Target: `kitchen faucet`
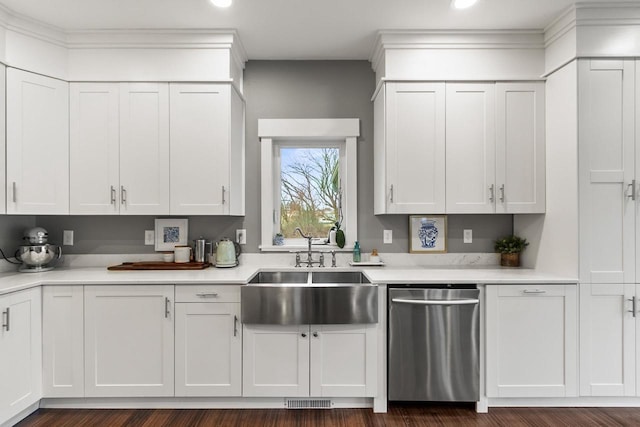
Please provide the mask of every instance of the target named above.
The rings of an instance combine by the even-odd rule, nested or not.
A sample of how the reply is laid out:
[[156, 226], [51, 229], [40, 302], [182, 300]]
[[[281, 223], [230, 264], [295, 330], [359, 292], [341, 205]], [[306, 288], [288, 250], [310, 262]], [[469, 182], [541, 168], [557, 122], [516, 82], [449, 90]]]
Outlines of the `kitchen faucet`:
[[[312, 251], [312, 242], [313, 236], [304, 234], [300, 227], [295, 227], [294, 233], [297, 231], [303, 238], [307, 239], [308, 245], [307, 254], [307, 258], [304, 262], [306, 261], [307, 267], [312, 267], [314, 263], [317, 263], [319, 267], [324, 267], [324, 253], [319, 251]], [[296, 261], [295, 267], [300, 267], [301, 265], [300, 251], [296, 251]], [[314, 262], [313, 258], [313, 253], [319, 252], [319, 260]], [[332, 262], [335, 264], [335, 255]]]

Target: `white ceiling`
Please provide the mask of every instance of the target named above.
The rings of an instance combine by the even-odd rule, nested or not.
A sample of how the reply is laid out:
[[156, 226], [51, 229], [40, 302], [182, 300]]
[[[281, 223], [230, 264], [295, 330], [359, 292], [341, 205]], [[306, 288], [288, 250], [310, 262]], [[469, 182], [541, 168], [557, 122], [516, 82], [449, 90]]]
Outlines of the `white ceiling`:
[[374, 43], [376, 31], [383, 29], [513, 29], [541, 30], [549, 24], [576, 0], [481, 0], [471, 9], [457, 11], [450, 8], [450, 0], [236, 0], [228, 10], [214, 7], [206, 0], [0, 0], [10, 11], [41, 21], [63, 30], [96, 29], [236, 29], [250, 59], [369, 59]]

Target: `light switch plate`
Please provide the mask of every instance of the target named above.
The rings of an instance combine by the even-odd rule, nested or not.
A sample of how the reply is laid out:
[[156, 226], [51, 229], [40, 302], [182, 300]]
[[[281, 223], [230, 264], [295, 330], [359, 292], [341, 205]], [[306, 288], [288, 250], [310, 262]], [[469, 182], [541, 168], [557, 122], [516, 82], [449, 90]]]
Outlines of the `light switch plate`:
[[472, 243], [473, 238], [472, 235], [472, 229], [464, 229], [463, 232], [463, 243]]
[[145, 230], [145, 245], [154, 245], [155, 243], [155, 231], [153, 230]]
[[237, 229], [236, 232], [236, 242], [240, 244], [246, 244], [246, 229]]
[[392, 230], [384, 230], [383, 233], [383, 243], [386, 244], [391, 244], [392, 242]]
[[74, 245], [74, 231], [72, 230], [64, 230], [63, 233], [63, 245], [70, 246]]

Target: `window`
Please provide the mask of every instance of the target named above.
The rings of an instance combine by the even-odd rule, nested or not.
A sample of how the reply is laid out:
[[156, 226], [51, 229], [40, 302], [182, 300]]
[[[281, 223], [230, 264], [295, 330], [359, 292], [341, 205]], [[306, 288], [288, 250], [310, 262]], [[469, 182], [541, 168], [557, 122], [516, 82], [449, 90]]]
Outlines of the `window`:
[[[326, 245], [330, 229], [339, 221], [346, 237], [346, 247], [351, 247], [357, 238], [356, 139], [359, 134], [359, 121], [355, 119], [275, 119], [259, 120], [259, 133], [261, 144], [262, 186], [261, 190], [262, 227], [261, 250], [289, 250], [294, 247], [306, 248], [307, 242], [295, 230], [299, 227], [305, 234], [314, 236], [313, 245]], [[282, 233], [285, 245], [273, 245], [275, 233]]]

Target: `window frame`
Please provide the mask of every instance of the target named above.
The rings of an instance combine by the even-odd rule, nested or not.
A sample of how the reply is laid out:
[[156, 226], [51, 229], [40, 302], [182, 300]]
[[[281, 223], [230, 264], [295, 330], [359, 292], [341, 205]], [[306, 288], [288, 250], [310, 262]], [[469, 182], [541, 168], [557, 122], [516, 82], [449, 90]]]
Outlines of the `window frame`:
[[276, 200], [280, 200], [280, 169], [279, 148], [283, 146], [305, 147], [305, 143], [311, 148], [326, 146], [338, 147], [340, 152], [339, 166], [342, 191], [343, 220], [342, 225], [346, 239], [345, 247], [340, 249], [335, 246], [315, 245], [315, 249], [351, 250], [357, 237], [357, 139], [359, 135], [359, 119], [258, 119], [258, 133], [261, 149], [261, 244], [258, 248], [262, 251], [286, 251], [308, 248], [305, 240], [290, 239], [281, 246], [272, 245], [280, 207], [276, 206]]

